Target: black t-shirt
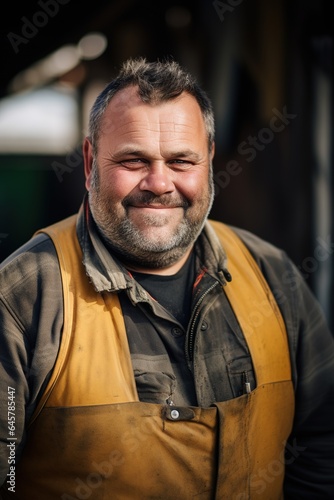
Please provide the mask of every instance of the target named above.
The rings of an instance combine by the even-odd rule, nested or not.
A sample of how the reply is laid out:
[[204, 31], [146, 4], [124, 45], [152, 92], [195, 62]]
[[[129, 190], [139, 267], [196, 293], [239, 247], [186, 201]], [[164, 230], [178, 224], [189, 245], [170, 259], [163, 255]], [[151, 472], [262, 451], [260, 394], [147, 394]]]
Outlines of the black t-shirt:
[[148, 274], [137, 272], [131, 272], [134, 278], [146, 289], [148, 293], [179, 321], [186, 330], [191, 313], [192, 291], [193, 285], [195, 278], [195, 262], [194, 253], [192, 252], [184, 265], [176, 274], [170, 275], [162, 275]]

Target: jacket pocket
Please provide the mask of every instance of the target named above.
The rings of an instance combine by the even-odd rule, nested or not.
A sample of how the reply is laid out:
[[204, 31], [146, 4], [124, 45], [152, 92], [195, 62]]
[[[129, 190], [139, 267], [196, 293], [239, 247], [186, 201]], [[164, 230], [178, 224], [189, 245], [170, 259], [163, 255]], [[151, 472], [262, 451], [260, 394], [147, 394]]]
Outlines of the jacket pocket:
[[238, 397], [242, 395], [250, 392], [256, 388], [256, 384], [252, 362], [251, 357], [249, 356], [245, 356], [234, 359], [227, 364], [227, 371], [232, 392], [234, 397]]

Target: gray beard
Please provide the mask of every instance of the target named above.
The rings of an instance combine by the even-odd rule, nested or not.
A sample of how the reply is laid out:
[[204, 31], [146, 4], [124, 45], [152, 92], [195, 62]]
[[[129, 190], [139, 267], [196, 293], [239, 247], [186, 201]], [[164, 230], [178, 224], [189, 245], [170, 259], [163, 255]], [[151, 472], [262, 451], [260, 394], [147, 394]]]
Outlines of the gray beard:
[[89, 196], [92, 215], [97, 226], [102, 235], [120, 260], [129, 265], [154, 269], [167, 267], [180, 260], [195, 241], [200, 233], [205, 223], [207, 217], [196, 224], [191, 224], [186, 218], [181, 222], [168, 242], [154, 242], [144, 239], [140, 230], [135, 227], [129, 219], [125, 218], [116, 224], [110, 220], [115, 221], [115, 217], [110, 217], [99, 207], [93, 206]]

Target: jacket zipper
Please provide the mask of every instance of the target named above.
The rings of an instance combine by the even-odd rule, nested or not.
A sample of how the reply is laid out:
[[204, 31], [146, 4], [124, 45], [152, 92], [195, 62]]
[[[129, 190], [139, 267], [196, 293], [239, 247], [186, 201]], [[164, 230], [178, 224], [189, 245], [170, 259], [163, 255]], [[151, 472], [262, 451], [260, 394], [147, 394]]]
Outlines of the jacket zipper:
[[185, 354], [189, 365], [193, 358], [193, 352], [195, 332], [195, 328], [200, 310], [200, 307], [205, 297], [220, 283], [217, 281], [211, 285], [200, 297], [197, 302], [194, 308], [192, 313], [191, 320], [188, 337], [188, 340], [185, 347]]

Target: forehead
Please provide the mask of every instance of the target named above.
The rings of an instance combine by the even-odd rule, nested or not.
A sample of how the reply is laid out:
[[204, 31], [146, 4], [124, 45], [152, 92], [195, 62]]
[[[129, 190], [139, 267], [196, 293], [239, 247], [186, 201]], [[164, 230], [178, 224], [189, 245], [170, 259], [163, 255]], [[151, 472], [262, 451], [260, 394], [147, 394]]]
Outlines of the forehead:
[[183, 132], [202, 134], [206, 135], [205, 125], [202, 113], [197, 100], [191, 95], [185, 92], [173, 99], [166, 101], [155, 103], [143, 103], [138, 94], [137, 87], [131, 86], [120, 91], [111, 99], [102, 119], [101, 126], [101, 134], [119, 133], [133, 131], [140, 129], [160, 132], [167, 131], [176, 133]]

